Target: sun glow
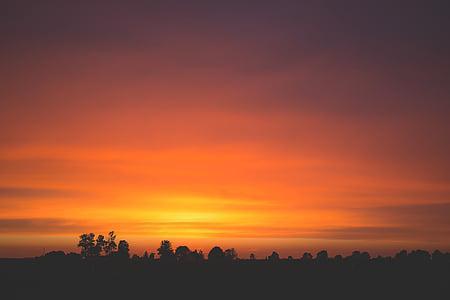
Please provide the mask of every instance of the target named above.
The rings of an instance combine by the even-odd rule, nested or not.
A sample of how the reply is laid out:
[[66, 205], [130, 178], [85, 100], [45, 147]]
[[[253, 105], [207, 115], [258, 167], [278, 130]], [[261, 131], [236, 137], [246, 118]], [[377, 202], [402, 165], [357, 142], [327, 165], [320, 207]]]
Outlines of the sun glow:
[[[400, 244], [450, 249], [450, 168], [448, 55], [444, 48], [449, 40], [439, 24], [441, 15], [433, 13], [417, 22], [426, 10], [400, 9], [402, 15], [412, 13], [410, 22], [399, 22], [397, 11], [387, 14], [385, 9], [367, 11], [368, 15], [351, 16], [354, 10], [328, 9], [299, 1], [291, 1], [296, 10], [281, 4], [243, 5], [221, 0], [220, 9], [210, 9], [190, 3], [177, 9], [151, 4], [152, 9], [139, 11], [135, 5], [123, 5], [119, 21], [111, 5], [96, 5], [90, 1], [57, 1], [51, 5], [6, 5], [7, 14], [1, 14], [2, 46], [0, 50], [0, 242], [0, 256], [15, 255], [18, 248], [28, 241], [33, 248], [28, 254], [40, 253], [39, 245], [55, 245], [64, 239], [66, 250], [76, 243], [76, 237], [83, 232], [105, 233], [114, 230], [141, 250], [151, 241], [176, 238], [184, 244], [195, 238], [216, 242], [229, 241], [231, 247], [255, 250], [252, 246], [280, 240], [292, 251], [301, 244], [330, 245], [382, 245], [389, 250]], [[381, 27], [369, 20], [392, 19]]]

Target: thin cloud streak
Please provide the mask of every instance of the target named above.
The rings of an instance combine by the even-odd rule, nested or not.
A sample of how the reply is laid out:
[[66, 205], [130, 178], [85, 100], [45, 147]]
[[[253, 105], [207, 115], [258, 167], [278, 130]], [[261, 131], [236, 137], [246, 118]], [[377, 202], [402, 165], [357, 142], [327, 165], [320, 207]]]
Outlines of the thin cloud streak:
[[86, 194], [79, 191], [64, 189], [39, 188], [23, 187], [0, 187], [0, 199], [5, 198], [3, 199], [20, 198], [59, 198], [70, 197], [84, 195]]
[[[311, 238], [351, 240], [371, 240], [390, 241], [401, 240], [410, 241], [419, 238], [446, 243], [442, 237], [450, 233], [448, 216], [450, 212], [450, 203], [438, 204], [395, 206], [359, 209], [362, 216], [370, 216], [371, 226], [334, 226], [317, 228], [305, 225], [301, 226], [281, 224], [277, 225], [243, 223], [240, 221], [231, 223], [226, 221], [156, 221], [126, 220], [116, 223], [106, 220], [89, 221], [72, 219], [44, 218], [20, 218], [10, 219], [6, 218], [0, 219], [1, 230], [2, 234], [11, 234], [16, 232], [75, 233], [85, 230], [104, 230], [114, 229], [134, 235], [145, 235], [164, 238], [164, 235], [188, 234], [206, 237], [220, 236], [230, 238], [256, 237], [273, 238]], [[433, 221], [434, 227], [425, 226]], [[375, 225], [384, 223], [392, 225], [387, 226]]]

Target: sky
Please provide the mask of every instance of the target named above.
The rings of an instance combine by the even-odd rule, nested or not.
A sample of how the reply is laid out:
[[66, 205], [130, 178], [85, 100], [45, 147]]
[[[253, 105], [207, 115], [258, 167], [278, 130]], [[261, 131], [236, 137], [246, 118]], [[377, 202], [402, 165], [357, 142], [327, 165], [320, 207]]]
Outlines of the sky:
[[162, 239], [170, 239], [175, 246], [183, 245], [208, 251], [212, 246], [235, 247], [242, 258], [252, 253], [261, 258], [276, 250], [283, 256], [328, 249], [330, 253], [347, 254], [356, 249], [389, 256], [401, 249], [450, 250], [450, 5], [445, 1], [47, 1], [2, 1], [0, 12], [0, 257], [36, 256], [51, 250], [79, 251], [76, 246], [80, 233], [106, 234], [111, 230], [130, 243], [132, 253], [154, 252]]

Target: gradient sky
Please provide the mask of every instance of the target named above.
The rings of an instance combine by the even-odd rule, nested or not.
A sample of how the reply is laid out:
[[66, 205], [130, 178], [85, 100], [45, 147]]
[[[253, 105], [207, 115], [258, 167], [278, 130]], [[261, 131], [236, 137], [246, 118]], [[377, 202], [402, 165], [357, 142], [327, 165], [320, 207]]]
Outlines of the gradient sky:
[[243, 257], [254, 251], [261, 258], [276, 249], [283, 256], [324, 249], [345, 254], [354, 249], [366, 250], [374, 254], [391, 254], [402, 248], [450, 251], [450, 5], [445, 1], [75, 1], [2, 1], [0, 9], [0, 256], [34, 256], [53, 249], [76, 251], [77, 236], [84, 232], [107, 233], [111, 228], [130, 242], [132, 252], [155, 251], [161, 239], [208, 250], [211, 246], [235, 247]]

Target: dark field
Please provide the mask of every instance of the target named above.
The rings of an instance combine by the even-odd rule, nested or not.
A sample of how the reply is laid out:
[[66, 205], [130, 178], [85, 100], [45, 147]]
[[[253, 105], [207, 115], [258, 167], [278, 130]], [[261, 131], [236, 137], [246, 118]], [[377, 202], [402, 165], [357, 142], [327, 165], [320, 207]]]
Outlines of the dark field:
[[106, 258], [86, 259], [66, 256], [44, 257], [33, 259], [0, 259], [1, 299], [173, 299], [177, 298], [190, 299], [257, 299], [261, 298], [274, 299], [450, 299], [450, 261], [448, 256], [443, 255], [440, 259], [405, 258], [401, 259], [381, 258], [366, 260], [336, 259], [316, 260], [241, 260], [214, 262], [206, 260], [198, 262], [167, 262], [156, 260]]

